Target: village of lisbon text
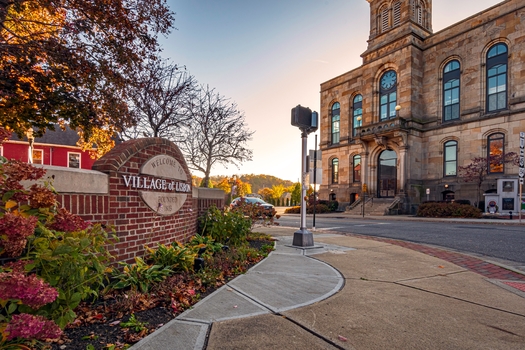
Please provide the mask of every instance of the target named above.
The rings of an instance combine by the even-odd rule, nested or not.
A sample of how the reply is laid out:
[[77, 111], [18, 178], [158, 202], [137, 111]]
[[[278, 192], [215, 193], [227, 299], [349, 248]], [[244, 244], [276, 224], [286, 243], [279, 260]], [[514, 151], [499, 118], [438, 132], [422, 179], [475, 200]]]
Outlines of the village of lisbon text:
[[139, 189], [158, 190], [187, 193], [191, 192], [191, 185], [186, 183], [178, 182], [176, 181], [156, 178], [144, 177], [133, 175], [122, 175], [126, 187], [129, 187]]

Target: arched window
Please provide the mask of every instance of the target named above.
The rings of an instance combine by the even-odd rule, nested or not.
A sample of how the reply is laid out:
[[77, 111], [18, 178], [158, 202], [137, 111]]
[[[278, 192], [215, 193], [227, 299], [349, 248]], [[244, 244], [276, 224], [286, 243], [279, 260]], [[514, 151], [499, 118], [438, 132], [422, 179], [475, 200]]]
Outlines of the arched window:
[[412, 19], [418, 24], [423, 26], [423, 3], [419, 0], [412, 0]]
[[393, 70], [389, 70], [383, 74], [380, 80], [380, 119], [381, 121], [397, 117], [395, 108], [397, 101], [397, 73]]
[[444, 176], [457, 176], [457, 141], [449, 141], [444, 144]]
[[334, 144], [338, 144], [340, 139], [340, 104], [337, 102], [332, 105], [331, 116], [332, 114], [331, 127], [331, 143]]
[[333, 158], [331, 162], [331, 182], [332, 184], [336, 184], [338, 183], [339, 175], [339, 163], [338, 158]]
[[362, 125], [362, 117], [363, 113], [362, 106], [362, 95], [356, 95], [353, 100], [353, 125], [352, 123], [353, 131], [351, 135], [356, 136], [357, 132], [357, 128], [361, 127]]
[[353, 158], [353, 182], [361, 182], [361, 156], [359, 155], [355, 155]]
[[388, 7], [386, 6], [385, 6], [380, 9], [380, 18], [381, 32], [383, 32], [387, 31], [390, 27], [389, 12], [390, 12]]
[[504, 160], [505, 156], [504, 147], [504, 134], [500, 133], [496, 133], [488, 136], [488, 156], [487, 154], [488, 172], [491, 173], [504, 173]]
[[487, 79], [487, 101], [486, 106], [488, 112], [502, 110], [507, 108], [507, 77], [508, 55], [508, 50], [505, 44], [500, 43], [493, 46], [487, 53], [486, 73]]
[[443, 76], [443, 121], [447, 121], [459, 119], [460, 113], [460, 64], [457, 60], [453, 60], [444, 67]]

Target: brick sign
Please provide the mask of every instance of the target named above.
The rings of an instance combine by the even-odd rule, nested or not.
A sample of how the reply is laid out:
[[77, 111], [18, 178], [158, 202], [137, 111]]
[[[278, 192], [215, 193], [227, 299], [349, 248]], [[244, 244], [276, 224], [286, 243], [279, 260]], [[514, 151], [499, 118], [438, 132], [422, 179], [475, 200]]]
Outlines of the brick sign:
[[123, 180], [126, 187], [137, 189], [139, 195], [149, 208], [162, 215], [170, 215], [175, 213], [182, 207], [191, 191], [191, 186], [188, 182], [188, 177], [180, 163], [174, 158], [168, 155], [158, 155], [147, 160], [141, 168], [138, 175], [122, 175]]

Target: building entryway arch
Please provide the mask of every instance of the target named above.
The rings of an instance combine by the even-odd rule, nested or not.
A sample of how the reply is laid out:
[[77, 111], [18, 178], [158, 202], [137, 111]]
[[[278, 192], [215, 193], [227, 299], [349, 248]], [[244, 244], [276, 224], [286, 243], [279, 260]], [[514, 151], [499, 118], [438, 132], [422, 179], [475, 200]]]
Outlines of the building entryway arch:
[[455, 198], [455, 192], [450, 190], [446, 190], [441, 192], [442, 194], [442, 200], [445, 201], [453, 201]]
[[378, 169], [378, 183], [377, 190], [378, 188], [377, 198], [390, 198], [395, 197], [397, 185], [397, 155], [395, 151], [391, 150], [383, 150], [379, 156]]

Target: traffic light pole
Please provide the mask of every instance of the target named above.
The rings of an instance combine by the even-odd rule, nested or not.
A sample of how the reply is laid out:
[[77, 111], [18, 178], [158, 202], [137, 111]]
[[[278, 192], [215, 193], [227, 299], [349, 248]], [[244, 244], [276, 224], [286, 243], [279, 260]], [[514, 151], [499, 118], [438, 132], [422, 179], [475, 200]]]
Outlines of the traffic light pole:
[[294, 233], [292, 245], [302, 247], [310, 247], [314, 246], [313, 234], [307, 230], [306, 225], [306, 207], [307, 177], [306, 165], [307, 143], [307, 138], [308, 134], [305, 130], [301, 130], [302, 146], [302, 173], [301, 181], [302, 179], [301, 188], [301, 214], [300, 229]]

